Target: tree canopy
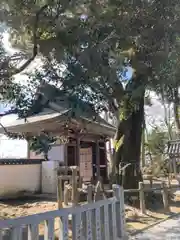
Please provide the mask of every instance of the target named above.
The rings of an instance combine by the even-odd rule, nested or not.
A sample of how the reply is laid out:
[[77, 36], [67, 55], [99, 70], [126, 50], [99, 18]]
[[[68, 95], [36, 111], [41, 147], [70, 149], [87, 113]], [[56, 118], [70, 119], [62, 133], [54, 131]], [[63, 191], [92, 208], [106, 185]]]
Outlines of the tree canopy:
[[[75, 95], [93, 104], [98, 112], [104, 109], [116, 115], [118, 121], [117, 132], [115, 138], [115, 153], [113, 171], [116, 176], [116, 181], [120, 181], [117, 176], [119, 176], [119, 164], [131, 163], [126, 172], [125, 187], [137, 187], [137, 182], [141, 177], [139, 166], [141, 138], [144, 115], [144, 96], [146, 89], [157, 89], [165, 82], [164, 78], [159, 77], [161, 68], [175, 48], [179, 31], [179, 10], [180, 4], [178, 0], [170, 1], [164, 0], [163, 2], [158, 0], [151, 1], [145, 0], [132, 1], [123, 0], [119, 1], [113, 0], [101, 0], [103, 1], [90, 0], [85, 2], [81, 0], [71, 1], [28, 1], [10, 0], [5, 2], [1, 2], [2, 7], [3, 19], [10, 28], [11, 40], [14, 45], [19, 47], [28, 60], [18, 68], [12, 70], [8, 70], [8, 75], [4, 72], [1, 78], [8, 77], [8, 79], [25, 69], [37, 56], [41, 58], [43, 66], [30, 76], [32, 85], [34, 81], [51, 81], [63, 89], [65, 94]], [[127, 66], [131, 66], [134, 70], [133, 75], [124, 88], [122, 82], [122, 74], [126, 69]], [[11, 91], [11, 86], [6, 91], [6, 96]], [[137, 179], [132, 182], [132, 178]], [[132, 150], [130, 154], [129, 149]]]
[[[124, 57], [128, 57], [133, 67], [138, 74], [146, 74], [151, 75], [158, 68], [157, 63], [160, 63], [160, 59], [165, 60], [170, 52], [178, 32], [178, 1], [174, 1], [170, 4], [168, 0], [161, 3], [157, 1], [87, 1], [87, 4], [80, 0], [71, 2], [47, 1], [35, 1], [31, 3], [28, 1], [6, 1], [6, 5], [8, 4], [9, 10], [4, 11], [4, 17], [7, 23], [11, 28], [12, 41], [27, 52], [33, 51], [33, 56], [37, 56], [37, 45], [39, 45], [39, 51], [42, 55], [54, 60], [61, 64], [66, 65], [69, 73], [63, 81], [67, 80], [66, 84], [72, 84], [79, 88], [86, 83], [88, 87], [98, 89], [101, 95], [109, 96], [110, 92], [117, 99], [121, 99], [122, 89], [116, 70], [120, 70], [124, 61]], [[153, 78], [153, 86], [157, 79]], [[111, 59], [114, 64], [108, 64]], [[149, 85], [152, 80], [149, 79]], [[78, 78], [78, 86], [76, 83]]]

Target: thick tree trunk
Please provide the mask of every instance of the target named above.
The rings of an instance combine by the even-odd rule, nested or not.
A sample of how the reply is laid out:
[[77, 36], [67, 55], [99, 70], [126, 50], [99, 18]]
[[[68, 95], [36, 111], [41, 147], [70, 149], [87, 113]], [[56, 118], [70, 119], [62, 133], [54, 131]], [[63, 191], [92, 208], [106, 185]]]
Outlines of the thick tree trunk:
[[[130, 95], [129, 93], [130, 98], [126, 102], [123, 109], [127, 117], [123, 118], [119, 123], [116, 134], [115, 139], [116, 148], [114, 152], [114, 163], [112, 171], [116, 174], [113, 175], [116, 182], [122, 185], [127, 189], [137, 189], [139, 181], [142, 181], [142, 176], [140, 168], [141, 143], [142, 132], [143, 128], [144, 114], [144, 91], [141, 92], [141, 96], [137, 98], [135, 103], [138, 108], [133, 108], [131, 104], [132, 102], [131, 96], [132, 92], [136, 91], [138, 87], [141, 83], [136, 78], [137, 86], [132, 85]], [[121, 170], [124, 168], [123, 173]], [[116, 146], [119, 144], [119, 147]]]
[[180, 136], [180, 119], [179, 114], [180, 108], [179, 110], [180, 106], [180, 101], [178, 93], [178, 89], [176, 90], [174, 90], [174, 114], [176, 125], [176, 126], [178, 133], [179, 138]]
[[129, 189], [129, 188], [133, 189], [137, 189], [139, 181], [142, 181], [142, 177], [140, 167], [140, 162], [141, 144], [142, 130], [143, 126], [144, 108], [144, 99], [141, 99], [141, 104], [140, 102], [139, 110], [133, 113], [131, 117], [128, 125], [128, 129], [126, 129], [126, 131], [122, 148], [120, 155], [121, 155], [120, 162], [123, 167], [125, 165], [129, 163], [131, 164], [125, 169], [125, 173], [122, 177], [123, 183], [124, 188]]

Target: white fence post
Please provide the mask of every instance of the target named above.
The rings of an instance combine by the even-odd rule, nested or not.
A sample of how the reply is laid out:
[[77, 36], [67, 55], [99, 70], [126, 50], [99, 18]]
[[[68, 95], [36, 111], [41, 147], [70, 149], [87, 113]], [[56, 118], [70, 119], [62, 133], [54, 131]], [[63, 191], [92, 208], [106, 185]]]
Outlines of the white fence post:
[[81, 235], [82, 237], [82, 233], [81, 218], [81, 212], [77, 213], [72, 215], [72, 240], [75, 240], [80, 239]]
[[102, 233], [101, 235], [102, 228], [102, 224], [101, 217], [100, 208], [96, 208], [98, 209], [95, 209], [95, 224], [96, 236], [96, 240], [101, 240], [102, 238]]
[[127, 236], [126, 229], [125, 213], [125, 209], [124, 196], [124, 190], [122, 186], [119, 186], [120, 190], [120, 215], [121, 221], [120, 221], [121, 237], [123, 238]]
[[118, 225], [119, 225], [120, 221], [121, 221], [120, 218], [120, 199], [119, 186], [115, 184], [112, 186], [113, 190], [113, 195], [117, 201], [112, 205], [113, 217], [113, 230], [114, 238], [117, 239], [117, 237], [120, 237], [120, 233], [121, 231]]
[[44, 240], [54, 240], [54, 219], [47, 219], [49, 220], [45, 220], [45, 227]]
[[123, 187], [114, 184], [113, 186], [113, 190], [114, 196], [117, 200], [116, 207], [116, 225], [119, 226], [120, 224], [120, 227], [121, 228], [117, 227], [117, 234], [119, 238], [122, 238], [126, 236], [126, 228], [125, 217], [125, 213], [124, 196], [124, 192]]
[[109, 240], [110, 239], [109, 224], [109, 213], [108, 204], [105, 204], [103, 208], [104, 208], [104, 228], [105, 236], [105, 240]]
[[22, 227], [20, 226], [12, 229], [12, 234], [13, 238], [11, 239], [16, 240], [22, 240]]
[[69, 228], [68, 223], [69, 225], [68, 213], [66, 216], [60, 217], [59, 222], [59, 239], [62, 240], [68, 240], [69, 238]]
[[89, 240], [93, 240], [92, 225], [92, 210], [87, 210], [86, 213], [86, 227], [87, 239]]
[[30, 224], [32, 225], [28, 225], [28, 240], [39, 240], [39, 235], [38, 224]]
[[82, 228], [82, 232], [81, 232], [83, 239], [86, 239], [87, 232], [86, 229], [87, 229], [86, 224], [87, 226], [86, 217], [86, 212], [85, 211], [81, 213]]

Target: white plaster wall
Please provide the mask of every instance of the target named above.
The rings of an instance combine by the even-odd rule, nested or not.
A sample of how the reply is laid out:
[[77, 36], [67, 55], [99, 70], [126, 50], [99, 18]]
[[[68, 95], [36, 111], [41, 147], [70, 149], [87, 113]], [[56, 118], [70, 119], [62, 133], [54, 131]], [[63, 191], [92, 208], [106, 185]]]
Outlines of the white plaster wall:
[[54, 145], [56, 146], [51, 146], [53, 147], [49, 150], [48, 155], [48, 160], [53, 161], [58, 161], [62, 163], [64, 162], [64, 145]]
[[[52, 146], [48, 153], [48, 160], [53, 161], [58, 161], [62, 163], [64, 162], [64, 151], [65, 145], [56, 145]], [[34, 152], [30, 150], [29, 153], [29, 154], [28, 158], [33, 159], [44, 159], [44, 155], [41, 153], [42, 154], [37, 154]]]
[[42, 162], [42, 193], [56, 194], [57, 192], [57, 170], [59, 165], [59, 161], [55, 161], [56, 160], [52, 161], [46, 161]]
[[33, 150], [32, 152], [30, 149], [28, 158], [31, 159], [44, 159], [44, 154], [40, 153], [42, 154], [36, 154]]
[[41, 190], [41, 164], [31, 164], [27, 165], [0, 165], [0, 198], [10, 196], [15, 196], [20, 194], [24, 192], [36, 192]]

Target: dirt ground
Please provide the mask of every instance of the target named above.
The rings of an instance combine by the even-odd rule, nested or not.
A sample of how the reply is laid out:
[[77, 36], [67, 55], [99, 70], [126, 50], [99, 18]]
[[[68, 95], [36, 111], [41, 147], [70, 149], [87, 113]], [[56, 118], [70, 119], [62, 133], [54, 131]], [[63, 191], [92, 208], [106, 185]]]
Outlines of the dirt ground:
[[[31, 197], [24, 197], [24, 198], [13, 200], [0, 201], [0, 220], [1, 220], [20, 217], [22, 216], [26, 216], [39, 213], [56, 210], [57, 208], [57, 204], [55, 200], [44, 200], [39, 198]], [[175, 194], [173, 199], [171, 200], [170, 205], [170, 212], [166, 213], [163, 212], [165, 211], [161, 208], [156, 209], [158, 210], [153, 211], [147, 210], [146, 214], [142, 215], [139, 209], [137, 208], [131, 207], [126, 205], [125, 214], [126, 215], [127, 229], [129, 233], [132, 233], [138, 230], [145, 228], [150, 225], [163, 219], [167, 218], [174, 213], [180, 213], [180, 191], [179, 194]], [[43, 223], [41, 223], [40, 226], [40, 233], [43, 234]], [[55, 221], [55, 229], [58, 229], [59, 222]]]
[[0, 218], [1, 220], [5, 219], [21, 217], [22, 216], [26, 216], [34, 214], [41, 213], [49, 211], [57, 210], [57, 203], [53, 201], [43, 201], [38, 199], [34, 199], [30, 200], [26, 198], [19, 200], [14, 200], [4, 201], [0, 201]]
[[[40, 213], [57, 210], [57, 203], [54, 201], [49, 201], [41, 200], [38, 198], [36, 199], [31, 197], [31, 198], [28, 199], [27, 197], [25, 198], [24, 198], [17, 200], [0, 201], [0, 220], [11, 219]], [[54, 229], [55, 231], [55, 236], [58, 236], [59, 223], [59, 219], [55, 219]], [[43, 236], [44, 234], [44, 224], [43, 222], [39, 224], [39, 232], [40, 236]], [[71, 237], [71, 232], [69, 232], [69, 233]]]
[[[38, 199], [33, 199], [21, 198], [23, 199], [19, 200], [0, 201], [0, 220], [20, 217], [22, 216], [26, 216], [39, 213], [56, 210], [57, 208], [57, 203], [54, 201], [46, 201]], [[133, 233], [135, 231], [140, 230], [156, 222], [166, 218], [170, 216], [173, 213], [180, 213], [180, 194], [179, 196], [175, 196], [173, 200], [171, 202], [170, 212], [168, 213], [164, 213], [163, 209], [161, 209], [155, 212], [153, 211], [148, 211], [143, 215], [141, 214], [139, 209], [132, 207], [126, 205], [125, 216], [126, 214], [127, 229], [129, 233]], [[41, 224], [40, 227], [40, 231], [43, 235], [43, 224]], [[58, 229], [58, 222], [56, 222], [55, 225], [55, 229]]]
[[174, 214], [179, 213], [180, 213], [180, 194], [178, 195], [174, 195], [174, 196], [170, 202], [170, 210], [169, 212], [165, 212], [163, 208], [160, 208], [154, 211], [146, 210], [146, 214], [141, 214], [139, 209], [127, 206], [126, 207], [126, 212], [125, 210], [126, 216], [127, 229], [129, 233], [133, 233], [139, 230], [141, 230], [153, 224], [162, 220], [166, 219]]

